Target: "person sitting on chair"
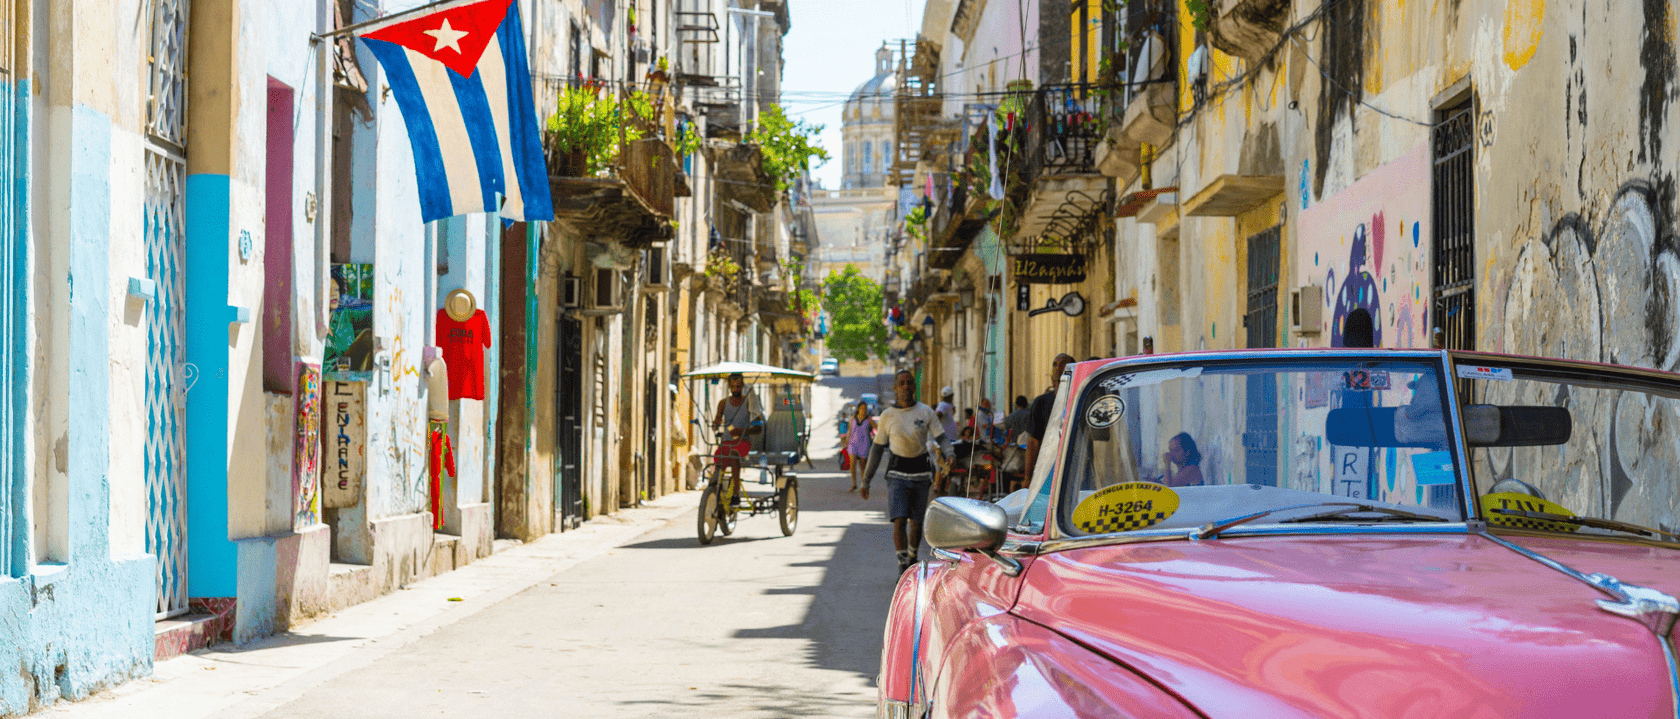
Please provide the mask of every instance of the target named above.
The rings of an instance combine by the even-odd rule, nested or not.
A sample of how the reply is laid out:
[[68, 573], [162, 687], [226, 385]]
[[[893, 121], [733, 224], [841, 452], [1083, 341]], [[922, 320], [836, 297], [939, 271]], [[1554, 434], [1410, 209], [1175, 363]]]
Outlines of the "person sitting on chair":
[[973, 427], [962, 427], [957, 441], [952, 443], [952, 450], [954, 457], [953, 467], [959, 466], [966, 467], [975, 448], [975, 433]]
[[729, 467], [731, 474], [731, 489], [728, 502], [732, 508], [738, 503], [741, 493], [740, 477], [742, 461], [751, 450], [750, 436], [762, 434], [764, 425], [764, 414], [755, 394], [745, 394], [744, 376], [740, 373], [734, 373], [725, 378], [730, 394], [719, 402], [712, 424], [713, 429], [721, 429], [725, 436], [721, 437], [717, 447], [717, 463]]

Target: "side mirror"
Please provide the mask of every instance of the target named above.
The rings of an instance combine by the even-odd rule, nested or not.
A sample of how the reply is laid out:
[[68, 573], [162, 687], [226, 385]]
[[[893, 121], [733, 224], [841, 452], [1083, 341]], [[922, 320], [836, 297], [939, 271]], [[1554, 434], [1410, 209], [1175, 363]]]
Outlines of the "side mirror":
[[944, 497], [934, 500], [928, 507], [924, 521], [924, 535], [934, 548], [952, 552], [978, 552], [1001, 564], [1012, 576], [1022, 571], [1020, 563], [1012, 558], [999, 555], [998, 550], [1003, 546], [1007, 533], [1008, 520], [1005, 509], [991, 502], [957, 497]]

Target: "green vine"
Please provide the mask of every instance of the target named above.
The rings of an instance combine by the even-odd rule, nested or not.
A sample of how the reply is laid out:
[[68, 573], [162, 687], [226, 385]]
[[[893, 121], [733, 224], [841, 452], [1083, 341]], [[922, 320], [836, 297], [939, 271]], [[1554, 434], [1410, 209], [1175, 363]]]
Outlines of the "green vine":
[[923, 243], [927, 243], [929, 235], [927, 225], [929, 219], [926, 204], [917, 204], [905, 218], [905, 230], [913, 238]]
[[711, 251], [708, 255], [704, 272], [708, 277], [717, 277], [726, 281], [738, 278], [742, 267], [724, 250], [720, 248]]
[[1204, 31], [1211, 30], [1214, 18], [1214, 12], [1210, 0], [1186, 0], [1186, 7], [1189, 13], [1193, 27], [1197, 30]]
[[760, 148], [763, 155], [763, 170], [775, 179], [777, 192], [786, 191], [793, 181], [811, 169], [813, 158], [820, 163], [830, 159], [829, 153], [815, 142], [823, 127], [788, 118], [779, 105], [769, 104], [759, 116], [757, 125], [753, 130], [749, 139]]

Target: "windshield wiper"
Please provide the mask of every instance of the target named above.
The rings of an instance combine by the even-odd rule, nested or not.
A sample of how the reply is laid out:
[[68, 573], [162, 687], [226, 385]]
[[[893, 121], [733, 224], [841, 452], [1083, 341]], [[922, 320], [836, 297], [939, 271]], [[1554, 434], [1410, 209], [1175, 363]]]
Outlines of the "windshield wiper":
[[1504, 515], [1618, 531], [1645, 536], [1661, 535], [1676, 540], [1680, 540], [1680, 535], [1661, 530], [1615, 520], [1555, 514], [1554, 513], [1494, 508], [1490, 512]]
[[1344, 509], [1285, 520], [1281, 522], [1306, 522], [1337, 518], [1352, 514], [1375, 512], [1398, 518], [1425, 521], [1453, 521], [1444, 518], [1367, 504], [1352, 502], [1328, 502], [1298, 505], [1276, 508], [1206, 524], [1190, 532], [1189, 538], [1194, 540], [1215, 538], [1222, 532], [1235, 526], [1279, 512], [1316, 507], [1348, 507]]

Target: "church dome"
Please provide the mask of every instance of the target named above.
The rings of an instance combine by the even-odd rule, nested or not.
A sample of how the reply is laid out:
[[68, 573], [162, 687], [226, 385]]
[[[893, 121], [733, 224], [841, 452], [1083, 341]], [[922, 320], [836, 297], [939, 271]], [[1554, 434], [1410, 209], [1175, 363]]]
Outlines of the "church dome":
[[858, 86], [848, 98], [847, 104], [851, 105], [864, 98], [892, 97], [897, 87], [897, 77], [892, 58], [892, 51], [884, 46], [876, 52], [877, 63], [875, 75]]

